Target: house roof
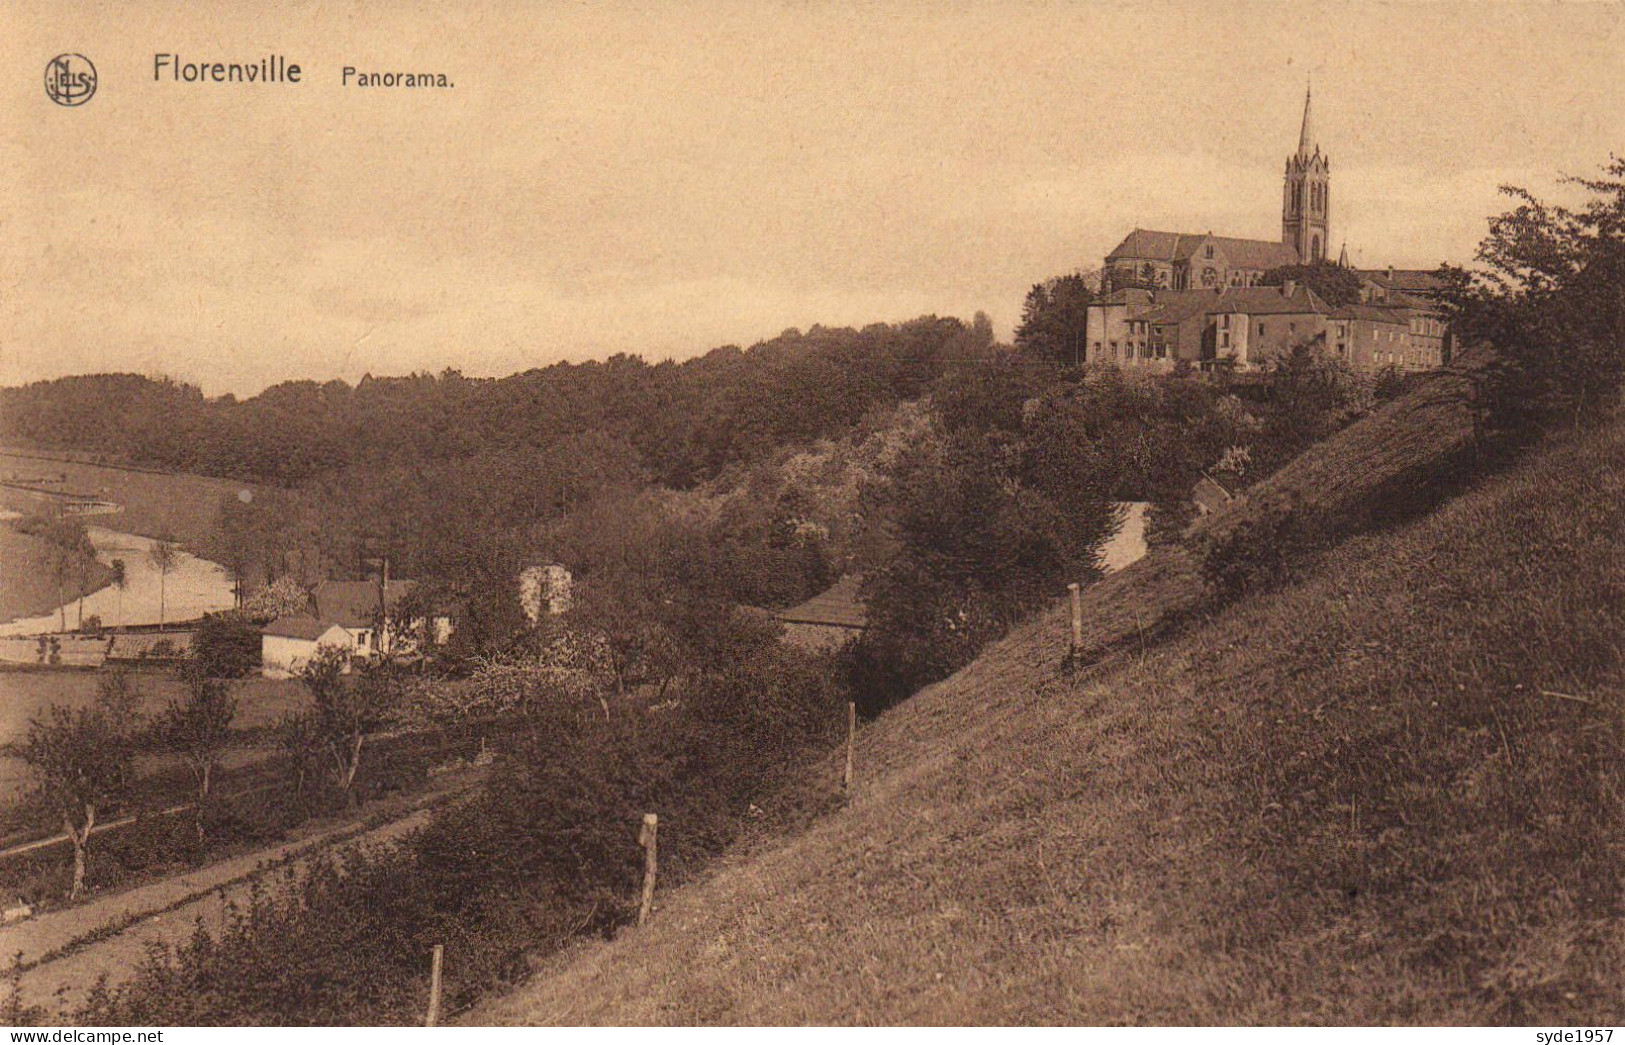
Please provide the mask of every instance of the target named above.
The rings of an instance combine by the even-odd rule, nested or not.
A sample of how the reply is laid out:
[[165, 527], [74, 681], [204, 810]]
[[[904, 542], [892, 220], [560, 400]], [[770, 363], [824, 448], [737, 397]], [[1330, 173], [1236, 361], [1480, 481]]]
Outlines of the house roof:
[[1413, 293], [1428, 294], [1436, 293], [1444, 288], [1444, 282], [1434, 270], [1379, 269], [1381, 270], [1357, 270], [1361, 277], [1383, 288]]
[[283, 637], [314, 641], [324, 634], [334, 625], [330, 622], [325, 622], [307, 614], [298, 614], [278, 617], [260, 629], [262, 635]]
[[1399, 325], [1407, 325], [1408, 321], [1402, 310], [1386, 307], [1358, 304], [1351, 304], [1338, 308], [1330, 314], [1332, 318], [1362, 320]]
[[867, 613], [860, 596], [860, 579], [853, 574], [842, 578], [827, 590], [798, 605], [779, 612], [777, 616], [783, 622], [789, 624], [811, 624], [861, 629], [867, 625]]
[[1234, 494], [1221, 483], [1204, 473], [1202, 477], [1194, 487], [1191, 495], [1192, 501], [1208, 511], [1215, 511], [1234, 499]]
[[1228, 288], [1210, 300], [1212, 306], [1205, 310], [1210, 314], [1239, 313], [1254, 315], [1281, 314], [1325, 314], [1331, 311], [1330, 306], [1309, 287], [1299, 283], [1289, 297], [1281, 287]]
[[1143, 311], [1131, 312], [1128, 317], [1133, 320], [1160, 323], [1178, 322], [1204, 314], [1217, 298], [1212, 290], [1199, 291], [1161, 291], [1157, 293], [1151, 305]]
[[1129, 314], [1129, 319], [1154, 323], [1176, 323], [1203, 316], [1229, 313], [1255, 315], [1288, 314], [1324, 314], [1330, 312], [1330, 306], [1307, 286], [1299, 285], [1289, 297], [1278, 287], [1222, 288], [1215, 290], [1173, 291], [1159, 292], [1151, 308]]
[[1099, 299], [1097, 304], [1115, 306], [1142, 306], [1150, 303], [1153, 298], [1153, 292], [1143, 288], [1124, 288], [1115, 291]]
[[1273, 241], [1247, 239], [1201, 234], [1164, 232], [1152, 230], [1135, 229], [1106, 257], [1107, 261], [1134, 259], [1139, 260], [1182, 261], [1191, 259], [1203, 245], [1210, 243], [1223, 253], [1232, 268], [1268, 270], [1273, 268], [1297, 264], [1300, 260], [1297, 250], [1289, 244]]
[[[320, 619], [350, 627], [365, 627], [373, 622], [380, 605], [380, 587], [378, 581], [343, 581], [327, 580], [317, 587], [313, 595], [316, 614]], [[388, 608], [393, 609], [417, 587], [417, 581], [393, 578], [388, 585]]]

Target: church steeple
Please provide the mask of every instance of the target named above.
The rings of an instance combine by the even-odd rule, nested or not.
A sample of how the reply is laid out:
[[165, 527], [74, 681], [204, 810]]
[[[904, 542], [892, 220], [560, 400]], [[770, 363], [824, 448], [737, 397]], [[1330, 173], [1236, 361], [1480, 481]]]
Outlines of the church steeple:
[[1318, 144], [1315, 140], [1313, 129], [1311, 104], [1312, 100], [1312, 84], [1306, 91], [1298, 151], [1297, 155], [1300, 159], [1307, 160], [1318, 150]]
[[1312, 120], [1312, 87], [1306, 93], [1298, 150], [1287, 160], [1284, 180], [1282, 242], [1296, 250], [1301, 262], [1306, 264], [1325, 260], [1329, 245], [1329, 160], [1320, 151]]

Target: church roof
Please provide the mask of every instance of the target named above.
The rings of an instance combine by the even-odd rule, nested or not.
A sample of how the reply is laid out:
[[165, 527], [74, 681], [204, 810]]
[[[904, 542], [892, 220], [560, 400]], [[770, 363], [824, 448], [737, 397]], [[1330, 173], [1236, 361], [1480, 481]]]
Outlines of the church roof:
[[1106, 258], [1106, 262], [1129, 259], [1142, 260], [1183, 261], [1191, 259], [1203, 245], [1211, 243], [1223, 253], [1232, 268], [1265, 270], [1299, 263], [1299, 255], [1294, 247], [1280, 242], [1197, 234], [1135, 229]]

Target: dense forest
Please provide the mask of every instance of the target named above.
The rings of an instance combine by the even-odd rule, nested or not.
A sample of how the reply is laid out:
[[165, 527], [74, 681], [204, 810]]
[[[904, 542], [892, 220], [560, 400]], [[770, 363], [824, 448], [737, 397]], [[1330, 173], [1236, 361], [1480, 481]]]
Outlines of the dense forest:
[[0, 441], [7, 445], [98, 452], [126, 463], [290, 486], [343, 470], [425, 466], [434, 462], [541, 453], [561, 447], [609, 455], [666, 486], [685, 487], [775, 447], [823, 436], [852, 423], [873, 407], [919, 396], [952, 359], [988, 349], [993, 337], [984, 319], [969, 328], [958, 320], [927, 317], [906, 323], [853, 329], [790, 330], [745, 351], [730, 345], [689, 361], [651, 364], [636, 356], [552, 366], [497, 379], [470, 379], [455, 370], [396, 378], [363, 378], [359, 383], [299, 381], [278, 384], [251, 398], [206, 397], [192, 385], [125, 374], [72, 377], [0, 390]]

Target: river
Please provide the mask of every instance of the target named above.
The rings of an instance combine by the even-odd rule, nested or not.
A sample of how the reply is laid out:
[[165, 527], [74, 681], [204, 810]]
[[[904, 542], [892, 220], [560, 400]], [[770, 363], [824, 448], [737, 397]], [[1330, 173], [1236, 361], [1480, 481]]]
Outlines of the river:
[[[91, 525], [86, 528], [99, 560], [110, 565], [115, 559], [124, 561], [126, 581], [122, 588], [112, 584], [84, 597], [83, 616], [98, 616], [104, 626], [160, 624], [160, 600], [163, 605], [162, 622], [193, 620], [204, 614], [234, 607], [233, 583], [224, 569], [215, 563], [180, 550], [165, 577], [151, 561], [149, 553], [156, 540]], [[12, 637], [57, 632], [61, 618], [55, 607], [47, 614], [0, 624], [0, 636]], [[67, 604], [67, 620], [71, 629], [80, 620], [78, 599]]]

